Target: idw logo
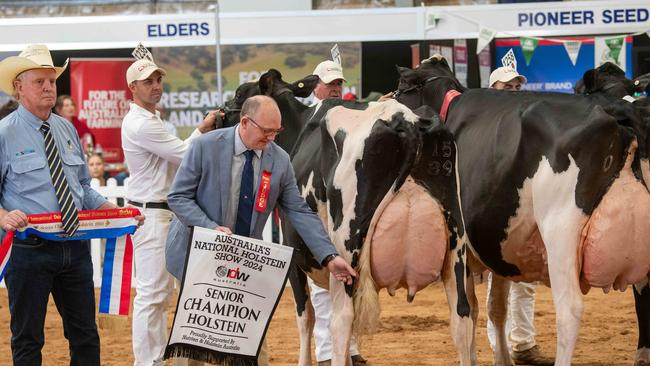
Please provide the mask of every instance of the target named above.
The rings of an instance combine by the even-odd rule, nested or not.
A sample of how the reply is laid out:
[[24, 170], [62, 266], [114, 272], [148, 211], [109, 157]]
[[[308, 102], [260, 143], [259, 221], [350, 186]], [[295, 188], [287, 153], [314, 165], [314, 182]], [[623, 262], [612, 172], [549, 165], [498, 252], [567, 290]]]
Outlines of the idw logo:
[[216, 271], [216, 275], [219, 277], [226, 277], [231, 279], [240, 280], [244, 282], [246, 282], [250, 276], [250, 275], [240, 271], [239, 267], [238, 267], [234, 269], [230, 269], [224, 266], [219, 266]]

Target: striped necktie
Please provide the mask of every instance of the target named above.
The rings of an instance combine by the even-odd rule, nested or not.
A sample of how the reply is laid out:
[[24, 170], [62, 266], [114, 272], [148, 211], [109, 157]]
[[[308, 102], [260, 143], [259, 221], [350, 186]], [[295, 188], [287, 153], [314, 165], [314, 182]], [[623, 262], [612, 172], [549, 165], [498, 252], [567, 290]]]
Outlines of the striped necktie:
[[45, 148], [52, 181], [61, 212], [63, 229], [70, 236], [74, 235], [79, 226], [79, 222], [77, 208], [73, 199], [63, 168], [58, 148], [53, 138], [49, 123], [45, 121], [40, 129], [45, 141]]
[[240, 192], [235, 229], [235, 235], [250, 236], [250, 230], [252, 217], [253, 203], [253, 183], [254, 177], [253, 158], [255, 154], [253, 150], [248, 150], [243, 153], [246, 159], [242, 173], [241, 178]]

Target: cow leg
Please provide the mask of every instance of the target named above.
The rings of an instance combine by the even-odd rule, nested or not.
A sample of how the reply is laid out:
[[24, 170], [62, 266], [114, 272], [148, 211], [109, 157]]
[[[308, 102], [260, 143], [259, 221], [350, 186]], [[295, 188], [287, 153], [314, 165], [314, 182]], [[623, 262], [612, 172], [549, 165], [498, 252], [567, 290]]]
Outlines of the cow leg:
[[579, 170], [571, 158], [571, 165], [562, 173], [555, 172], [548, 161], [544, 157], [533, 179], [532, 193], [534, 217], [547, 252], [547, 264], [552, 294], [556, 312], [557, 346], [555, 366], [570, 366], [578, 335], [584, 306], [579, 282], [578, 255], [578, 246], [580, 242], [582, 231], [587, 221], [587, 215], [576, 205], [576, 184], [578, 180]]
[[491, 277], [489, 295], [487, 307], [489, 319], [493, 322], [496, 338], [496, 343], [494, 353], [494, 365], [514, 365], [510, 356], [506, 335], [506, 325], [508, 309], [508, 300], [511, 281], [493, 274]]
[[354, 317], [353, 300], [351, 296], [351, 286], [347, 286], [336, 280], [334, 276], [330, 275], [329, 280], [330, 295], [332, 299], [332, 315], [330, 321], [330, 330], [332, 337], [332, 366], [352, 366], [351, 357], [349, 353], [349, 346], [352, 332], [352, 328]]
[[293, 263], [291, 264], [289, 275], [289, 279], [294, 296], [294, 300], [296, 305], [296, 316], [300, 339], [299, 366], [311, 366], [312, 362], [311, 357], [311, 343], [315, 320], [314, 310], [310, 299], [307, 278], [304, 272]]
[[635, 360], [635, 366], [650, 366], [650, 282], [644, 285], [633, 286], [634, 297], [639, 329], [639, 338], [638, 347]]
[[570, 366], [578, 335], [584, 306], [579, 283], [577, 264], [577, 255], [576, 244], [579, 243], [581, 222], [572, 222], [570, 217], [556, 215], [555, 219], [550, 219], [543, 225], [539, 225], [540, 232], [547, 249], [548, 257], [548, 268], [551, 287], [556, 313], [557, 343], [556, 366]]
[[475, 338], [474, 340], [476, 319], [478, 315], [478, 303], [474, 290], [473, 278], [468, 269], [466, 257], [467, 245], [462, 245], [450, 245], [455, 249], [450, 249], [445, 259], [445, 263], [443, 273], [443, 280], [450, 310], [450, 326], [451, 334], [458, 352], [461, 366], [477, 365]]

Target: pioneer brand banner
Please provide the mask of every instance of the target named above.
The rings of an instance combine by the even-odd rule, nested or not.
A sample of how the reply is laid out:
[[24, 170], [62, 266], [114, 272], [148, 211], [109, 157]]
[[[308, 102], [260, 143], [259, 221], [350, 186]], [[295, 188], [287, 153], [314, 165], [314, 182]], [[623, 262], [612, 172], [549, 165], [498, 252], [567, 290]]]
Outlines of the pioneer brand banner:
[[85, 122], [95, 137], [95, 149], [101, 150], [105, 161], [109, 163], [121, 163], [124, 159], [122, 150], [120, 133], [122, 121], [129, 109], [129, 103], [132, 98], [131, 93], [127, 86], [125, 77], [127, 69], [134, 60], [130, 59], [71, 59], [70, 66], [71, 95], [77, 105], [78, 118], [81, 122]]
[[185, 357], [205, 362], [235, 365], [257, 365], [257, 357], [269, 323], [284, 288], [293, 253], [293, 248], [234, 235], [228, 235], [209, 229], [195, 227], [189, 243], [184, 275], [173, 325], [164, 359], [172, 357]]

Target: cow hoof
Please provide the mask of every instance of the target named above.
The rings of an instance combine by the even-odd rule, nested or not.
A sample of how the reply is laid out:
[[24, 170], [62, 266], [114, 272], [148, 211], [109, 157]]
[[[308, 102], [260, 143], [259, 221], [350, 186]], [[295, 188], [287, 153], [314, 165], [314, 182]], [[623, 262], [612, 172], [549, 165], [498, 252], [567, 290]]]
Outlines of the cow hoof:
[[636, 359], [634, 365], [635, 366], [650, 366], [650, 348], [642, 348], [637, 350]]

